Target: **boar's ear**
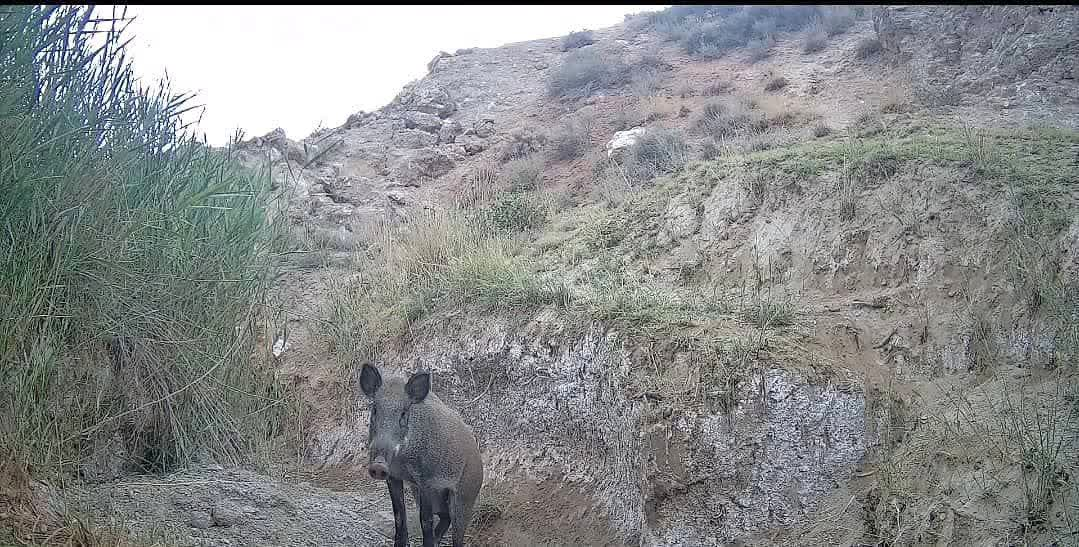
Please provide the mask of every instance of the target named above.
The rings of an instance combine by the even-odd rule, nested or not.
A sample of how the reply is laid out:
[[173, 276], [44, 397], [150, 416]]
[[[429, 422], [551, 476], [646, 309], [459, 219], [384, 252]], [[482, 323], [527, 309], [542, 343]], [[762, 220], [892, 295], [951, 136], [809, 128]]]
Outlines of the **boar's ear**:
[[363, 391], [368, 397], [373, 397], [382, 384], [382, 377], [377, 367], [365, 363], [362, 368], [360, 380], [360, 384]]
[[422, 402], [430, 392], [430, 374], [426, 372], [421, 372], [412, 375], [405, 386], [405, 390], [412, 402], [417, 403]]

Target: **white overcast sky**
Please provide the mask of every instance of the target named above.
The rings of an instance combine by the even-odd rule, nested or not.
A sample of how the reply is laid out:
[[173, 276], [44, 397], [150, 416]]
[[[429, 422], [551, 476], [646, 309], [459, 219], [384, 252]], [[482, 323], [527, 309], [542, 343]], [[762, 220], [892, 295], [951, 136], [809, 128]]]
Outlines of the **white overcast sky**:
[[[212, 145], [222, 146], [239, 126], [249, 138], [282, 126], [292, 140], [306, 137], [319, 126], [336, 127], [355, 111], [373, 111], [391, 101], [403, 85], [426, 74], [426, 63], [441, 50], [449, 52], [468, 47], [494, 47], [514, 42], [558, 36], [584, 28], [598, 29], [623, 22], [625, 14], [659, 10], [666, 6], [605, 5], [601, 6], [168, 6], [129, 6], [127, 15], [137, 17], [128, 30], [135, 37], [128, 51], [145, 85], [160, 77], [166, 68], [174, 91], [197, 92], [198, 102], [206, 107], [200, 127]], [[100, 6], [101, 13], [109, 14], [110, 6]]]

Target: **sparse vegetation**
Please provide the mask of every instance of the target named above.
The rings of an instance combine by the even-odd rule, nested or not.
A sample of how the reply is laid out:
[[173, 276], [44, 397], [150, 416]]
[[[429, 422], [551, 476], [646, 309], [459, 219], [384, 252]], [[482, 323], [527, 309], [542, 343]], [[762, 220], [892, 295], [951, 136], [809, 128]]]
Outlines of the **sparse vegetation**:
[[763, 60], [767, 58], [771, 55], [771, 50], [775, 43], [774, 38], [769, 34], [762, 38], [756, 38], [750, 41], [746, 47], [746, 52], [747, 58], [752, 64]]
[[704, 93], [709, 96], [717, 96], [729, 94], [734, 90], [734, 86], [728, 81], [717, 81], [705, 88]]
[[562, 43], [562, 51], [567, 51], [579, 48], [595, 43], [594, 37], [592, 31], [588, 30], [581, 30], [572, 32], [564, 37]]

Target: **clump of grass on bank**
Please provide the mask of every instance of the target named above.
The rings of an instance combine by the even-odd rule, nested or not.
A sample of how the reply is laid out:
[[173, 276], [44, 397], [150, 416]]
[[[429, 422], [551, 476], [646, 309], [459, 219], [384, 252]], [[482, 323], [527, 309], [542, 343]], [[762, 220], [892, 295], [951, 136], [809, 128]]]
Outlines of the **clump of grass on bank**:
[[548, 305], [565, 306], [569, 298], [567, 290], [557, 279], [537, 273], [530, 261], [515, 255], [512, 238], [491, 230], [491, 210], [481, 210], [478, 215], [454, 208], [445, 210], [423, 211], [405, 221], [380, 226], [372, 236], [372, 258], [360, 268], [359, 278], [346, 282], [338, 282], [331, 288], [329, 302], [323, 312], [327, 339], [344, 364], [350, 365], [374, 357], [383, 348], [407, 333], [415, 322], [437, 309], [448, 309], [465, 305], [497, 310], [528, 310]]
[[201, 459], [241, 462], [255, 443], [280, 433], [286, 404], [280, 389], [257, 363], [271, 341], [264, 340], [275, 254], [284, 240], [272, 217], [269, 173], [254, 173], [238, 166], [228, 152], [206, 148], [183, 124], [180, 115], [191, 107], [191, 96], [174, 95], [166, 84], [140, 90], [124, 52], [124, 19], [102, 15], [97, 23], [86, 6], [9, 6], [0, 13], [0, 185], [0, 221], [6, 234], [0, 241], [0, 313], [4, 318], [4, 333], [0, 340], [0, 450], [20, 467], [32, 467], [37, 473], [69, 472], [97, 446], [120, 435], [134, 467], [156, 472]]

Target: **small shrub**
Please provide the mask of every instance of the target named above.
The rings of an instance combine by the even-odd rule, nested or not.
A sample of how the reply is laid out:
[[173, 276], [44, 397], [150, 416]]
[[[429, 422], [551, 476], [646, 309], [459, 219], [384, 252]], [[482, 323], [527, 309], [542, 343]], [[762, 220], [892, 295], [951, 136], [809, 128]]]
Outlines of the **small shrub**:
[[758, 205], [763, 204], [770, 191], [774, 177], [772, 174], [762, 171], [750, 173], [746, 173], [741, 180], [741, 186], [751, 198], [754, 203]]
[[874, 37], [867, 37], [859, 41], [855, 49], [855, 57], [861, 60], [865, 60], [880, 54], [883, 50], [882, 44], [878, 38]]
[[762, 39], [753, 39], [747, 44], [746, 51], [746, 55], [749, 62], [754, 63], [761, 61], [767, 58], [771, 55], [771, 49], [774, 44], [774, 39], [770, 34]]
[[743, 321], [750, 323], [762, 329], [789, 326], [794, 324], [797, 317], [797, 309], [793, 300], [789, 297], [776, 297], [759, 294], [750, 302], [743, 306], [739, 313]]
[[590, 117], [580, 116], [564, 122], [557, 128], [550, 138], [549, 142], [553, 159], [560, 161], [575, 159], [583, 155], [590, 145], [590, 135], [593, 123]]
[[683, 105], [682, 105], [679, 110], [679, 115], [678, 113], [679, 118], [683, 118], [688, 117], [691, 112], [691, 111], [687, 106]]
[[468, 174], [464, 177], [461, 191], [458, 195], [456, 200], [458, 207], [470, 207], [490, 201], [493, 196], [500, 192], [499, 183], [499, 171], [494, 165], [484, 164]]
[[649, 69], [658, 71], [672, 68], [667, 62], [663, 60], [658, 47], [652, 46], [645, 51], [638, 60], [635, 67], [639, 69]]
[[498, 229], [516, 230], [521, 231], [541, 227], [546, 221], [550, 208], [549, 202], [541, 196], [531, 192], [511, 192], [496, 200], [489, 208], [482, 212], [481, 218], [489, 225]]
[[588, 96], [595, 90], [623, 84], [628, 80], [630, 69], [621, 59], [605, 57], [599, 52], [590, 48], [582, 50], [574, 50], [567, 55], [561, 66], [553, 70], [548, 85], [548, 94], [553, 97], [571, 98]]
[[634, 70], [631, 80], [630, 88], [633, 94], [638, 97], [651, 97], [657, 94], [662, 82], [662, 77], [658, 71], [650, 68]]
[[543, 159], [540, 155], [536, 154], [512, 160], [504, 166], [504, 173], [505, 179], [511, 191], [533, 190], [537, 189], [541, 184], [543, 179], [544, 164]]
[[774, 92], [783, 89], [789, 85], [789, 81], [785, 77], [781, 76], [772, 76], [766, 83], [764, 87], [765, 91]]
[[709, 96], [717, 96], [729, 94], [734, 90], [734, 86], [728, 81], [718, 81], [705, 88], [704, 93]]
[[592, 31], [588, 30], [581, 30], [572, 32], [564, 37], [562, 43], [562, 51], [567, 51], [575, 49], [595, 43]]
[[627, 169], [636, 181], [641, 182], [647, 181], [661, 175], [674, 172], [682, 168], [688, 160], [688, 147], [683, 136], [678, 132], [670, 130], [655, 130], [645, 134], [629, 150], [627, 165]]
[[839, 209], [838, 214], [840, 219], [844, 221], [850, 221], [855, 218], [857, 211], [857, 197], [852, 189], [845, 189], [840, 198]]
[[824, 50], [827, 46], [827, 40], [828, 36], [822, 28], [813, 29], [805, 35], [802, 47], [803, 53], [808, 54], [816, 53]]
[[731, 101], [718, 101], [707, 104], [704, 108], [701, 115], [694, 124], [695, 128], [717, 139], [728, 138], [745, 131], [749, 129], [754, 120], [753, 114], [743, 106]]
[[543, 149], [546, 145], [548, 139], [546, 135], [531, 128], [525, 128], [514, 131], [511, 135], [510, 142], [505, 146], [499, 158], [503, 163], [533, 155]]

